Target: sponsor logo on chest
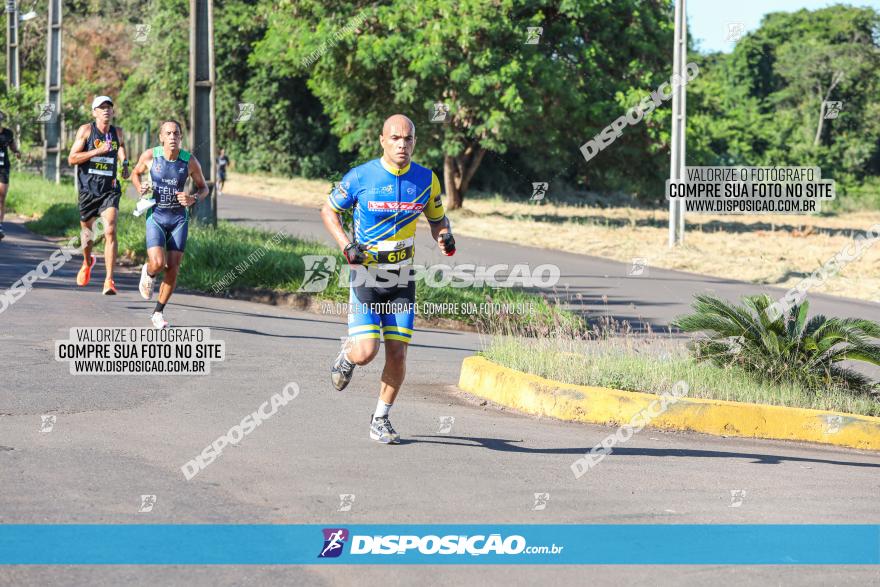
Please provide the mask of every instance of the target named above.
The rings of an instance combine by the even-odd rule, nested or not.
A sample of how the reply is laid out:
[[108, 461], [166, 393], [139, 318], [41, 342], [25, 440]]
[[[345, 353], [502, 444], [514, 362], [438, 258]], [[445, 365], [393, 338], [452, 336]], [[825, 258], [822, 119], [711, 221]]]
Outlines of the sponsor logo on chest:
[[[93, 142], [94, 148], [99, 148], [105, 144], [105, 141], [99, 138], [95, 138]], [[114, 140], [111, 143], [111, 150], [118, 150], [118, 142]]]
[[420, 203], [408, 202], [380, 201], [370, 201], [368, 204], [368, 210], [372, 212], [391, 211], [421, 212], [424, 208], [424, 204]]

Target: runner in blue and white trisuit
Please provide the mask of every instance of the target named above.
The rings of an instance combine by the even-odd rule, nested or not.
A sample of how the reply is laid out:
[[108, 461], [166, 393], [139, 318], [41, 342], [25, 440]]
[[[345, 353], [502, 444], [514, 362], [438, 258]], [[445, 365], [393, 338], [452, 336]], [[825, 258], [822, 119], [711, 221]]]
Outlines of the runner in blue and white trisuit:
[[[415, 312], [415, 284], [411, 271], [417, 222], [423, 214], [428, 221], [432, 237], [445, 255], [455, 253], [455, 241], [442, 204], [441, 186], [435, 173], [411, 160], [416, 141], [415, 126], [408, 117], [398, 114], [385, 120], [379, 140], [383, 150], [382, 157], [351, 169], [330, 195], [321, 212], [323, 222], [351, 265], [353, 280], [373, 268], [387, 272], [393, 278], [389, 285], [351, 283], [348, 339], [331, 369], [331, 381], [336, 390], [343, 390], [350, 383], [356, 365], [367, 365], [378, 355], [380, 334], [385, 345], [385, 360], [376, 410], [371, 415], [370, 439], [387, 444], [399, 444], [399, 436], [390, 423], [389, 413], [405, 378], [407, 348], [412, 338]], [[351, 237], [345, 233], [339, 216], [347, 211], [353, 211], [354, 233]]]
[[[145, 151], [140, 157], [132, 175], [132, 182], [136, 190], [142, 195], [152, 188], [152, 196], [157, 204], [148, 211], [146, 223], [146, 241], [148, 262], [143, 265], [139, 289], [143, 298], [147, 300], [151, 298], [155, 278], [160, 271], [165, 270], [156, 305], [150, 320], [155, 328], [165, 328], [169, 326], [162, 313], [174, 289], [185, 248], [188, 230], [189, 210], [196, 202], [204, 199], [209, 192], [199, 163], [191, 153], [180, 148], [182, 134], [180, 124], [175, 121], [165, 121], [160, 126], [159, 135], [161, 146]], [[186, 194], [184, 190], [187, 179], [191, 176], [197, 189], [195, 196]], [[150, 185], [142, 183], [140, 175], [149, 171]]]

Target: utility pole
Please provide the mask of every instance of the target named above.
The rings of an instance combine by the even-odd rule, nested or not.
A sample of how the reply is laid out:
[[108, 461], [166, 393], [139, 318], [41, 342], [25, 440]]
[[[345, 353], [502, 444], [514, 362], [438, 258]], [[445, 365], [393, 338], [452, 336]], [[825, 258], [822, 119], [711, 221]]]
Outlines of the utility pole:
[[60, 183], [61, 175], [61, 152], [62, 118], [61, 114], [62, 106], [62, 52], [61, 48], [62, 4], [61, 0], [49, 0], [46, 72], [46, 103], [45, 107], [51, 111], [51, 115], [44, 122], [44, 178]]
[[[673, 68], [673, 80], [680, 81], [673, 86], [672, 107], [672, 122], [670, 176], [670, 180], [676, 181], [685, 177], [686, 127], [686, 94], [685, 85], [680, 83], [684, 78], [684, 73], [687, 62], [687, 39], [686, 0], [676, 0], [675, 8]], [[679, 198], [671, 198], [669, 202], [669, 248], [682, 244], [684, 237], [684, 202]]]
[[195, 207], [195, 220], [217, 227], [217, 204], [214, 190], [215, 144], [216, 125], [215, 120], [215, 82], [214, 59], [213, 0], [190, 0], [190, 67], [189, 71], [190, 115], [190, 149], [200, 163], [209, 188], [209, 196]]
[[19, 70], [19, 45], [18, 41], [19, 19], [19, 12], [16, 0], [6, 0], [7, 26], [7, 58], [6, 62], [7, 88], [11, 91], [18, 91], [20, 85]]

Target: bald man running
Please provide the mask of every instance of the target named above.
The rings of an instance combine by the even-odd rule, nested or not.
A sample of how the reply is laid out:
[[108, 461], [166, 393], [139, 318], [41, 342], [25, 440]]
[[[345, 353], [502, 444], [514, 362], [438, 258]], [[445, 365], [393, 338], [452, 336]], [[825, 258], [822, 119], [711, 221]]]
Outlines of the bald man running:
[[[432, 235], [445, 255], [455, 253], [455, 242], [442, 204], [439, 180], [431, 170], [411, 161], [416, 140], [414, 123], [404, 115], [396, 114], [385, 121], [379, 140], [384, 152], [382, 157], [351, 169], [331, 194], [320, 212], [324, 225], [339, 245], [352, 269], [347, 341], [331, 369], [331, 381], [337, 390], [343, 390], [351, 380], [355, 366], [369, 364], [378, 355], [380, 332], [385, 342], [385, 365], [382, 373], [377, 408], [371, 416], [370, 439], [386, 444], [399, 443], [399, 436], [390, 423], [389, 413], [404, 380], [407, 346], [412, 337], [415, 311], [415, 281], [407, 278], [413, 259], [415, 230], [419, 216], [424, 213], [428, 220]], [[377, 285], [373, 279], [359, 279], [359, 274], [369, 269], [379, 269], [404, 278], [385, 285]], [[354, 210], [354, 239], [348, 237], [343, 228], [339, 215], [348, 210]]]

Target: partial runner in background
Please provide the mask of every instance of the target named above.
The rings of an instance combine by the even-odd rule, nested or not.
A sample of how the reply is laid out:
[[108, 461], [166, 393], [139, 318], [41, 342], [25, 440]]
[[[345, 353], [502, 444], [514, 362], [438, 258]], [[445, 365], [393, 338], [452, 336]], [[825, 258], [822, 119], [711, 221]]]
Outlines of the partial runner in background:
[[3, 126], [3, 122], [5, 119], [5, 114], [0, 111], [0, 241], [5, 237], [2, 225], [5, 215], [5, 202], [9, 184], [9, 179], [11, 164], [9, 158], [9, 153], [10, 149], [19, 159], [21, 154], [15, 143], [15, 138], [12, 130]]
[[[106, 273], [103, 289], [103, 295], [116, 295], [117, 291], [113, 277], [113, 269], [117, 253], [116, 224], [121, 191], [117, 176], [117, 161], [122, 159], [122, 177], [127, 179], [129, 175], [129, 163], [126, 157], [122, 129], [111, 125], [114, 114], [113, 101], [107, 96], [98, 96], [93, 100], [92, 111], [95, 121], [81, 126], [78, 130], [68, 158], [68, 164], [80, 166], [77, 177], [81, 228], [91, 230], [96, 218], [101, 215], [104, 227], [104, 253]], [[83, 246], [84, 259], [76, 279], [77, 285], [82, 287], [88, 284], [96, 258], [91, 252], [94, 242], [87, 239]]]
[[229, 159], [225, 153], [225, 149], [220, 149], [219, 156], [217, 159], [217, 196], [221, 195], [225, 184], [227, 172], [227, 168], [230, 163]]

